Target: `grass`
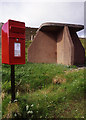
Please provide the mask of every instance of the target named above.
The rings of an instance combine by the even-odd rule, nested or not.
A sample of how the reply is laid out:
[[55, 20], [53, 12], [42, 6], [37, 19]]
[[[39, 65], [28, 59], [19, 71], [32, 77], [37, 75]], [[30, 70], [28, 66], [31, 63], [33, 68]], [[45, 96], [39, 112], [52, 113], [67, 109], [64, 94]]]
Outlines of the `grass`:
[[[11, 98], [11, 91], [10, 72], [10, 66], [5, 64], [2, 65], [2, 91], [3, 95], [2, 110], [3, 118], [26, 118], [33, 119], [40, 118], [44, 120], [45, 119], [51, 118], [55, 119], [60, 118], [82, 118], [86, 117], [86, 115], [84, 111], [84, 105], [86, 102], [84, 99], [84, 92], [86, 89], [85, 81], [86, 81], [84, 78], [84, 69], [76, 70], [78, 68], [75, 66], [68, 66], [57, 64], [38, 64], [34, 63], [34, 64], [25, 62], [27, 63], [24, 65], [15, 65], [15, 74], [16, 94], [16, 99], [18, 100], [13, 103], [10, 102]], [[29, 44], [31, 43], [26, 42], [26, 49]], [[26, 57], [27, 55], [27, 48], [26, 50]]]
[[[9, 103], [10, 101], [10, 80], [6, 78], [10, 78], [10, 67], [9, 65], [5, 65], [1, 66], [4, 67], [3, 76], [4, 81], [3, 82], [3, 90], [5, 93], [5, 97], [3, 101], [3, 118], [4, 116], [6, 117], [9, 115], [7, 114], [15, 115], [15, 111], [18, 111], [19, 112], [16, 112], [17, 117], [21, 117], [26, 118], [24, 117], [35, 118], [60, 118], [67, 118], [71, 117], [76, 118], [80, 118], [84, 117], [84, 73], [83, 75], [84, 70], [81, 70], [72, 72], [70, 71], [76, 69], [76, 67], [74, 66], [70, 67], [70, 66], [59, 65], [55, 64], [35, 64], [27, 63], [24, 65], [16, 65], [16, 100], [17, 98], [18, 102], [16, 102], [18, 110], [12, 109], [8, 107], [11, 105], [8, 105], [13, 103]], [[52, 83], [53, 79], [58, 79], [59, 78], [67, 80], [63, 83], [61, 81], [58, 85], [58, 83]], [[12, 110], [9, 111], [14, 111], [14, 112], [9, 113], [8, 108]], [[8, 69], [8, 74], [6, 74], [6, 72]], [[26, 106], [28, 106], [28, 109], [26, 109]], [[5, 109], [6, 107], [7, 105], [7, 109]]]

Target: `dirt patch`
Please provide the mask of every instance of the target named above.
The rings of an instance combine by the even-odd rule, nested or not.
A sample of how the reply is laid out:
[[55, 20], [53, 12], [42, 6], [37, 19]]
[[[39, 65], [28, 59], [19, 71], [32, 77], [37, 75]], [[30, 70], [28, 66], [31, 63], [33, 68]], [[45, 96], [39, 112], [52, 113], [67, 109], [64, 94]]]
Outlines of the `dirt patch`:
[[9, 103], [6, 109], [7, 109], [7, 110], [4, 116], [2, 117], [4, 118], [8, 118], [17, 117], [15, 116], [20, 115], [20, 111], [19, 106], [17, 102], [13, 102], [15, 103]]
[[52, 83], [55, 84], [59, 84], [67, 82], [66, 81], [66, 79], [61, 77], [57, 77], [57, 75], [54, 79], [53, 77]]
[[4, 100], [4, 99], [6, 95], [6, 94], [3, 90], [1, 94], [1, 99]]

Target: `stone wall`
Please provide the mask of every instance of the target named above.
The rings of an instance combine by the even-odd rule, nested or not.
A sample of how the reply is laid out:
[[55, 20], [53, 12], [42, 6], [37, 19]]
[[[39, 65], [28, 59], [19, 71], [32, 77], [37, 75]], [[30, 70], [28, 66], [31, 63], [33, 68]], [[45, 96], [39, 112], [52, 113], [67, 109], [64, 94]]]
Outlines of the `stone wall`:
[[34, 38], [36, 34], [36, 32], [38, 28], [36, 28], [26, 27], [25, 30], [25, 34], [26, 40], [25, 38], [26, 41], [31, 40], [31, 42]]

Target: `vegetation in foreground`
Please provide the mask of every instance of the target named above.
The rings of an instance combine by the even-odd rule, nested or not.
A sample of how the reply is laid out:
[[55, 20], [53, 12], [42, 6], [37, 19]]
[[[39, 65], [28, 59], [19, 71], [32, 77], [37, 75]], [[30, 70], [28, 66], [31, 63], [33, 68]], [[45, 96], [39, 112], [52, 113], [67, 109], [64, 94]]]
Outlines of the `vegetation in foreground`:
[[84, 69], [78, 70], [75, 66], [69, 67], [71, 66], [66, 66], [54, 64], [35, 64], [27, 63], [24, 65], [16, 65], [16, 100], [18, 100], [13, 103], [10, 103], [11, 96], [10, 95], [11, 90], [10, 79], [10, 66], [8, 65], [3, 65], [3, 79], [2, 83], [3, 95], [3, 108], [2, 113], [3, 111], [3, 117], [8, 118], [16, 117], [29, 118], [54, 118], [84, 118], [84, 94], [84, 90], [86, 86], [84, 85], [85, 81], [84, 76]]
[[[75, 66], [68, 66], [53, 64], [37, 64], [27, 63], [24, 65], [17, 65], [15, 66], [16, 92], [16, 99], [14, 103], [11, 103], [11, 91], [10, 72], [10, 66], [8, 65], [3, 65], [2, 68], [2, 100], [3, 98], [2, 110], [3, 118], [24, 118], [35, 119], [39, 118], [43, 119], [52, 118], [82, 118], [86, 117], [86, 114], [84, 110], [84, 105], [86, 102], [84, 96], [84, 92], [86, 89], [86, 80], [84, 79], [85, 71], [84, 69], [79, 69]], [[27, 46], [30, 45], [30, 42], [26, 42], [26, 60], [27, 58]]]

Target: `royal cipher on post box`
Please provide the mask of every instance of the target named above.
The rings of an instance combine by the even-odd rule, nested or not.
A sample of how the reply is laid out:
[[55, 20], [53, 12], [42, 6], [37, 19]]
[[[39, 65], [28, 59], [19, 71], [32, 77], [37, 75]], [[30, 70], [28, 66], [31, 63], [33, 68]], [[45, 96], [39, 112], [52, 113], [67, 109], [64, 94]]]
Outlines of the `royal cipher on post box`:
[[11, 20], [7, 20], [9, 21], [5, 23], [2, 27], [2, 63], [8, 64], [10, 65], [21, 64], [25, 64], [25, 24], [26, 23], [17, 21]]

